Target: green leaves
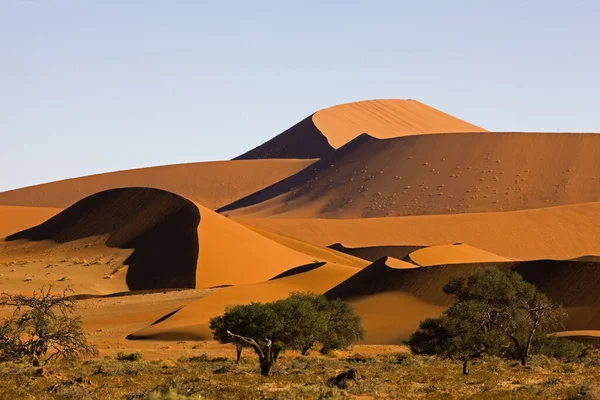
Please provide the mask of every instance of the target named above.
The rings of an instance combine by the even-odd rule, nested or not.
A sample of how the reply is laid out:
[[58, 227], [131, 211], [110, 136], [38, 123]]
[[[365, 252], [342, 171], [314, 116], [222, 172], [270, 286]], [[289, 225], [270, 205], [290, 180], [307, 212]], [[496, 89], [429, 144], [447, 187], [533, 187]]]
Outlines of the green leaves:
[[343, 348], [361, 339], [364, 335], [360, 319], [353, 311], [348, 304], [340, 300], [328, 300], [324, 296], [313, 293], [292, 293], [288, 298], [268, 303], [253, 303], [246, 305], [238, 305], [227, 308], [223, 315], [212, 318], [209, 323], [215, 339], [223, 343], [228, 343], [232, 341], [227, 332], [228, 330], [236, 334], [251, 338], [258, 343], [262, 343], [267, 338], [273, 341], [273, 348], [286, 349], [297, 349], [305, 352], [309, 350], [313, 344], [320, 343], [326, 349]]
[[506, 272], [495, 269], [478, 270], [468, 277], [461, 277], [450, 280], [444, 287], [444, 292], [456, 296], [457, 302], [448, 308], [440, 318], [425, 320], [411, 337], [408, 344], [415, 353], [434, 354], [466, 360], [478, 357], [483, 354], [502, 354], [519, 358], [524, 366], [531, 349], [533, 339], [555, 327], [565, 315], [561, 308], [553, 304], [545, 294], [538, 292], [534, 285], [525, 281], [518, 273], [511, 271]]

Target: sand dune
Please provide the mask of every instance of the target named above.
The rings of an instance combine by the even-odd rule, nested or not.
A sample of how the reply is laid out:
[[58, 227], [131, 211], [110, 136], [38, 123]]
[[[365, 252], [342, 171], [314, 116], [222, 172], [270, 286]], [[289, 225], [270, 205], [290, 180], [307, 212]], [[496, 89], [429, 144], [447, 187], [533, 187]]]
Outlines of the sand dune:
[[393, 99], [362, 101], [338, 105], [318, 111], [272, 139], [236, 158], [238, 159], [287, 158], [320, 158], [365, 132], [377, 138], [388, 138], [408, 135], [453, 132], [485, 132], [485, 130], [428, 106], [415, 100], [406, 100]]
[[597, 161], [597, 154], [600, 150], [600, 135], [569, 133], [465, 133], [410, 136], [381, 140], [364, 134], [295, 175], [218, 210], [237, 216], [301, 218], [358, 218], [392, 216], [446, 214], [519, 210], [587, 202], [600, 201], [600, 165]]
[[299, 171], [313, 162], [312, 160], [252, 160], [248, 161], [225, 161], [170, 165], [129, 170], [81, 177], [23, 188], [0, 193], [0, 204], [7, 205], [47, 207], [67, 207], [85, 197], [107, 189], [129, 187], [151, 187], [169, 191], [212, 209], [220, 207], [272, 184]]
[[0, 238], [40, 223], [60, 212], [62, 210], [58, 208], [27, 207], [11, 206], [0, 206]]
[[352, 267], [328, 263], [310, 271], [264, 282], [250, 285], [241, 285], [220, 289], [201, 299], [195, 301], [185, 306], [179, 311], [160, 322], [131, 335], [131, 339], [180, 340], [206, 340], [212, 338], [208, 326], [208, 320], [213, 316], [221, 314], [228, 305], [237, 304], [246, 304], [254, 301], [267, 302], [287, 297], [289, 293], [296, 291], [311, 291], [319, 293], [323, 293], [354, 274], [358, 269]]
[[7, 241], [29, 240], [34, 241], [53, 241], [57, 243], [65, 243], [87, 238], [108, 235], [106, 246], [117, 248], [134, 248], [134, 252], [125, 262], [129, 267], [126, 280], [129, 288], [135, 290], [175, 287], [190, 288], [196, 285], [195, 270], [199, 249], [197, 230], [200, 222], [200, 212], [194, 203], [174, 194], [156, 189], [134, 188], [109, 190], [88, 197], [71, 206], [42, 224], [7, 237]]
[[484, 213], [453, 215], [419, 216], [339, 220], [335, 219], [237, 219], [245, 224], [265, 230], [291, 236], [321, 246], [326, 246], [339, 242], [349, 247], [394, 246], [432, 246], [461, 242], [504, 257], [524, 260], [545, 259], [569, 259], [589, 255], [600, 255], [600, 202], [509, 212]]
[[416, 330], [423, 319], [438, 317], [443, 311], [445, 307], [430, 304], [418, 299], [406, 292], [395, 291], [397, 292], [387, 292], [349, 299], [349, 303], [357, 314], [361, 316], [363, 326], [367, 332], [362, 343], [367, 344], [401, 344]]
[[12, 241], [16, 247], [23, 246], [23, 240], [41, 241], [38, 250], [48, 248], [50, 241], [62, 244], [88, 238], [106, 237], [105, 243], [108, 248], [135, 249], [124, 262], [128, 267], [126, 279], [127, 285], [132, 291], [157, 288], [184, 288], [205, 287], [229, 284], [240, 284], [264, 281], [288, 269], [313, 262], [311, 257], [288, 248], [180, 196], [162, 190], [145, 188], [125, 188], [109, 190], [87, 197], [40, 225], [9, 236], [4, 247], [8, 247]]
[[453, 244], [445, 245], [433, 246], [417, 250], [409, 254], [407, 261], [410, 261], [420, 266], [427, 266], [445, 264], [472, 263], [485, 262], [503, 262], [510, 261], [509, 259], [465, 244]]
[[[467, 275], [480, 268], [495, 267], [506, 270], [514, 270], [521, 274], [525, 280], [535, 284], [539, 290], [549, 295], [555, 302], [564, 306], [570, 315], [566, 325], [567, 330], [600, 329], [600, 297], [597, 288], [600, 283], [600, 264], [592, 262], [560, 261], [548, 260], [513, 262], [497, 262], [449, 264], [425, 267], [403, 268], [395, 268], [387, 262], [386, 258], [382, 258], [324, 294], [330, 298], [341, 298], [350, 301], [366, 301], [370, 296], [394, 293], [402, 299], [408, 295], [424, 304], [443, 307], [451, 304], [452, 298], [443, 292], [443, 286], [453, 277]], [[388, 315], [392, 315], [392, 309], [400, 318], [404, 309], [404, 303], [379, 304], [379, 312], [383, 313], [382, 308], [389, 307]], [[435, 310], [431, 309], [417, 312], [411, 309], [409, 320], [413, 314], [422, 318]], [[378, 335], [383, 333], [371, 327], [372, 334]], [[408, 331], [413, 330], [415, 321], [411, 320], [413, 324]], [[381, 327], [385, 328], [385, 324], [381, 323]], [[381, 321], [372, 320], [377, 324]]]

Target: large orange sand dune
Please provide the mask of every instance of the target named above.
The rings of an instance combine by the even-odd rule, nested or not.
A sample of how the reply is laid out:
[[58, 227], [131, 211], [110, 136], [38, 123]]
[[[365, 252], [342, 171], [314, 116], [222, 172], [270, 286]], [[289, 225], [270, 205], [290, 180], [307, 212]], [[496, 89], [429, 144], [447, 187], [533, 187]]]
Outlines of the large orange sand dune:
[[391, 100], [369, 100], [338, 105], [318, 111], [272, 139], [238, 157], [237, 159], [290, 158], [304, 159], [309, 158], [321, 158], [331, 151], [340, 147], [365, 132], [377, 138], [389, 138], [410, 135], [453, 132], [486, 132], [485, 130], [414, 100], [389, 99]]
[[[9, 236], [3, 246], [3, 252], [10, 252], [11, 247], [22, 247], [27, 240], [39, 241], [37, 252], [48, 252], [48, 247], [52, 242], [63, 244], [89, 238], [105, 237], [104, 242], [110, 248], [135, 249], [125, 262], [128, 266], [126, 281], [129, 288], [133, 290], [160, 288], [188, 288], [250, 283], [263, 281], [291, 268], [312, 263], [314, 258], [286, 247], [208, 209], [175, 194], [156, 189], [142, 188], [121, 188], [98, 193], [82, 200], [40, 225]], [[36, 247], [28, 249], [30, 253], [36, 251]]]
[[600, 201], [600, 135], [572, 133], [464, 133], [411, 136], [388, 139], [376, 139], [364, 134], [299, 173], [218, 210], [236, 216], [303, 218], [358, 218], [391, 216], [445, 214], [518, 210], [595, 201]]
[[[600, 255], [600, 202], [590, 203], [508, 212], [482, 213], [451, 215], [435, 215], [358, 219], [285, 219], [281, 218], [261, 219], [248, 219], [244, 218], [237, 220], [254, 227], [294, 237], [321, 246], [326, 246], [340, 242], [347, 247], [390, 246], [404, 246], [408, 245], [427, 246], [443, 245], [461, 242], [504, 257], [526, 260], [549, 258], [554, 259], [569, 259], [587, 255]], [[360, 258], [362, 253], [355, 253]]]
[[211, 209], [215, 209], [272, 184], [299, 171], [313, 162], [313, 160], [249, 160], [247, 161], [228, 161], [206, 162], [162, 166], [128, 170], [88, 176], [58, 181], [9, 191], [0, 193], [0, 205], [51, 207], [67, 207], [87, 196], [107, 189], [129, 187], [151, 187], [173, 192]]

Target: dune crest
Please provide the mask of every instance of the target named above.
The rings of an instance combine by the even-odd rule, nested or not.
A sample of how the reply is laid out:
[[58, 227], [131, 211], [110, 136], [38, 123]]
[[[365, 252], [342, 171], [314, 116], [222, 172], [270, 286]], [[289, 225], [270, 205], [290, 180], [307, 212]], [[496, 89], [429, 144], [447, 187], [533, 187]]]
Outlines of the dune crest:
[[323, 157], [332, 151], [351, 141], [363, 133], [367, 133], [377, 138], [389, 138], [410, 135], [453, 132], [488, 132], [483, 129], [414, 100], [384, 99], [361, 101], [338, 105], [318, 111], [265, 143], [237, 157], [236, 159], [293, 158], [303, 159]]
[[211, 209], [215, 209], [255, 192], [297, 172], [314, 162], [314, 160], [250, 160], [246, 161], [223, 161], [168, 165], [113, 172], [57, 181], [8, 191], [0, 193], [0, 205], [48, 207], [68, 207], [83, 198], [98, 192], [114, 188], [145, 187], [160, 189], [172, 192]]

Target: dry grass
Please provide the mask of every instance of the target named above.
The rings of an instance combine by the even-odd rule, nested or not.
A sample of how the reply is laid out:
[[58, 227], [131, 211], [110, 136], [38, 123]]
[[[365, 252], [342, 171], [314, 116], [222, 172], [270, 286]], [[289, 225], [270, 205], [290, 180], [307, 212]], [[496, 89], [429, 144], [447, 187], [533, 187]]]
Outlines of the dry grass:
[[[595, 356], [567, 364], [543, 357], [534, 357], [528, 367], [523, 368], [516, 362], [493, 359], [475, 362], [470, 376], [462, 376], [460, 364], [433, 358], [392, 354], [373, 356], [330, 357], [318, 355], [302, 356], [292, 352], [284, 354], [274, 368], [271, 376], [264, 378], [259, 375], [255, 357], [247, 351], [239, 366], [231, 359], [204, 355], [200, 357], [147, 361], [142, 358], [135, 361], [119, 360], [110, 357], [73, 363], [59, 363], [46, 366], [43, 370], [20, 363], [0, 363], [0, 398], [38, 399], [43, 398], [82, 399], [164, 399], [195, 398], [224, 399], [314, 399], [379, 398], [434, 399], [438, 398], [519, 399], [551, 398], [556, 399], [598, 399], [600, 395], [600, 364]], [[331, 388], [327, 383], [328, 379], [350, 368], [358, 370], [358, 381]]]

